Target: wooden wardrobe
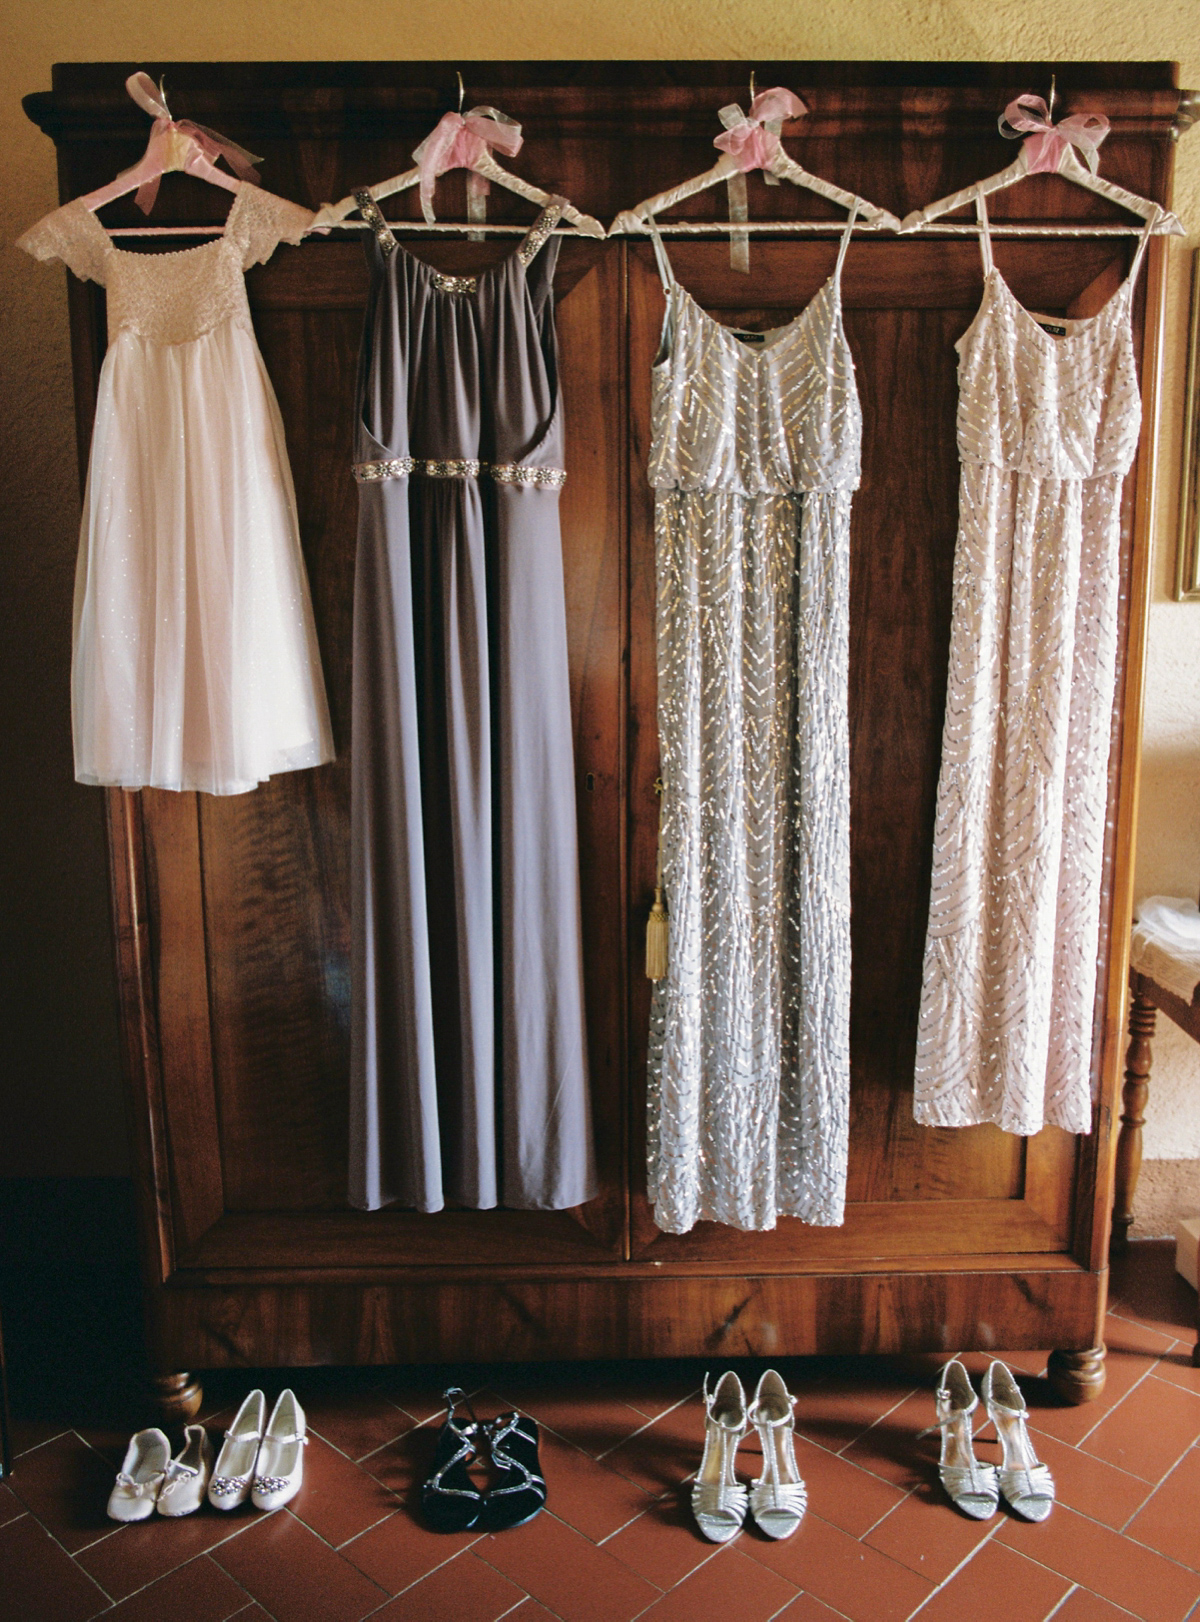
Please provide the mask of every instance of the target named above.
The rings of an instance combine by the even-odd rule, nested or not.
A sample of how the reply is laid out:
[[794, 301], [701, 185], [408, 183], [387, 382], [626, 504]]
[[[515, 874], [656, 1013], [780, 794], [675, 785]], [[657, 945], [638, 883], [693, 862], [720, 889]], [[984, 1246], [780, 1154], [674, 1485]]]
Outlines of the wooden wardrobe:
[[[644, 1082], [648, 996], [641, 951], [654, 878], [657, 801], [649, 376], [664, 304], [647, 240], [564, 241], [557, 280], [568, 473], [562, 509], [575, 725], [591, 1069], [602, 1193], [569, 1213], [354, 1211], [347, 1206], [350, 662], [356, 495], [350, 464], [356, 357], [367, 281], [361, 242], [342, 233], [281, 250], [248, 278], [257, 334], [283, 410], [339, 754], [333, 766], [287, 774], [242, 797], [106, 791], [124, 1050], [137, 1169], [150, 1345], [165, 1413], [195, 1413], [206, 1367], [448, 1360], [849, 1353], [1054, 1346], [1057, 1387], [1078, 1402], [1101, 1391], [1113, 1138], [1130, 907], [1154, 482], [1165, 246], [1155, 239], [1136, 297], [1145, 429], [1125, 497], [1120, 694], [1114, 725], [1101, 971], [1093, 1050], [1098, 1099], [1090, 1137], [918, 1128], [912, 1117], [912, 1078], [947, 660], [958, 485], [955, 348], [982, 295], [977, 238], [856, 236], [844, 267], [846, 317], [865, 414], [863, 481], [853, 511], [850, 693], [853, 897], [852, 1115], [846, 1224], [822, 1231], [787, 1218], [763, 1235], [703, 1223], [683, 1237], [658, 1232], [645, 1199]], [[527, 143], [513, 167], [607, 223], [623, 208], [711, 164], [720, 105], [748, 99], [749, 62], [503, 63], [63, 64], [26, 111], [57, 144], [62, 200], [93, 188], [141, 155], [148, 123], [121, 88], [134, 65], [164, 73], [173, 108], [264, 154], [263, 185], [310, 207], [398, 172], [466, 80], [467, 106], [491, 102], [522, 122]], [[795, 88], [811, 109], [786, 142], [805, 166], [903, 215], [1012, 161], [995, 119], [1012, 95], [1058, 85], [1059, 110], [1106, 112], [1105, 175], [1167, 203], [1180, 99], [1172, 64], [945, 65], [757, 62], [757, 85]], [[837, 212], [811, 194], [750, 179], [751, 218], [829, 218], [828, 235], [752, 240], [750, 276], [732, 271], [727, 238], [673, 240], [676, 275], [719, 319], [773, 326], [801, 309], [831, 271]], [[1129, 264], [1133, 237], [999, 239], [997, 263], [1027, 307], [1084, 316], [1100, 308]], [[1095, 196], [1044, 175], [992, 199], [995, 224], [1130, 222]], [[81, 473], [106, 335], [103, 290], [70, 280], [71, 326]], [[165, 179], [154, 222], [199, 223], [223, 216], [227, 195], [176, 174]], [[407, 243], [449, 272], [480, 266], [512, 246], [445, 236]], [[439, 183], [441, 216], [464, 218], [462, 174]], [[529, 207], [494, 187], [488, 217], [529, 221]], [[723, 218], [723, 188], [684, 205], [697, 218]], [[106, 211], [107, 223], [142, 223], [130, 197]], [[412, 192], [385, 205], [390, 216], [419, 218]]]

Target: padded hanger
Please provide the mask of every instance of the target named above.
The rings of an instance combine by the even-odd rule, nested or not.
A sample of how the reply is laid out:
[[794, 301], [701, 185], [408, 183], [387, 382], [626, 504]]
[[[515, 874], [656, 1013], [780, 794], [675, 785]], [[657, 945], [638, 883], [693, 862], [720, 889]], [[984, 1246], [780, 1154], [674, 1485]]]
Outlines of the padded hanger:
[[803, 169], [785, 152], [780, 138], [783, 121], [805, 115], [807, 108], [800, 98], [780, 86], [752, 96], [748, 115], [735, 103], [721, 108], [718, 115], [726, 129], [713, 142], [723, 153], [712, 168], [642, 202], [616, 216], [609, 235], [646, 231], [648, 220], [685, 199], [726, 181], [730, 189], [731, 266], [746, 273], [749, 268], [745, 176], [751, 169], [761, 169], [769, 185], [784, 180], [828, 199], [849, 211], [854, 208], [870, 225], [898, 230], [901, 222], [892, 213]]
[[[1025, 94], [1010, 102], [998, 121], [1001, 134], [1012, 140], [1026, 135], [1015, 161], [1002, 171], [907, 215], [899, 229], [908, 233], [974, 201], [979, 194], [986, 196], [1009, 187], [1035, 173], [1052, 173], [1101, 196], [1148, 221], [1157, 218], [1153, 234], [1187, 235], [1179, 219], [1155, 202], [1104, 179], [1097, 173], [1098, 149], [1109, 131], [1109, 121], [1100, 114], [1074, 114], [1056, 125], [1051, 122], [1054, 90], [1052, 85], [1050, 106], [1039, 96]], [[1085, 154], [1086, 166], [1076, 156], [1076, 147]]]

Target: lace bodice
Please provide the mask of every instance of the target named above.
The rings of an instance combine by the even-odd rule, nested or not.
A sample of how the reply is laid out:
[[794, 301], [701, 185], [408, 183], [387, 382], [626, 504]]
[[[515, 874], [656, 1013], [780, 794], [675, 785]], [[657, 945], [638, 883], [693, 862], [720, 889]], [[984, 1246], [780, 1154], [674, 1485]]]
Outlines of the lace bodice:
[[861, 410], [855, 390], [853, 363], [842, 326], [839, 286], [834, 276], [794, 321], [765, 335], [765, 343], [752, 347], [712, 319], [676, 281], [668, 287], [667, 333], [672, 358], [655, 366], [652, 379], [653, 443], [649, 470], [650, 484], [661, 490], [724, 490], [746, 495], [857, 488], [861, 453]]
[[1051, 336], [1018, 302], [999, 272], [993, 268], [987, 275], [984, 298], [978, 316], [959, 343], [958, 445], [962, 463], [980, 463], [1046, 478], [1079, 479], [1109, 474], [1124, 475], [1134, 462], [1140, 426], [1140, 403], [1128, 308], [1133, 282], [1129, 278], [1095, 318], [1053, 322], [1066, 336]]
[[250, 266], [268, 259], [280, 241], [299, 242], [313, 215], [309, 211], [257, 187], [243, 184], [234, 198], [223, 235], [200, 246], [171, 253], [144, 253], [117, 248], [93, 213], [78, 198], [54, 211], [18, 239], [17, 245], [42, 260], [59, 258], [80, 278], [106, 287], [109, 342], [127, 329], [154, 343], [171, 345], [190, 342], [230, 320], [251, 324], [243, 274]]

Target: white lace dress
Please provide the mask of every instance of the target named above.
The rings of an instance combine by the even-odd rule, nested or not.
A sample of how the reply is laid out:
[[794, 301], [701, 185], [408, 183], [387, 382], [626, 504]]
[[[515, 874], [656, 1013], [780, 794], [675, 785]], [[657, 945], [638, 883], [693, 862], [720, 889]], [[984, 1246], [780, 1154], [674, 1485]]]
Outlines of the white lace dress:
[[1048, 1123], [1079, 1134], [1091, 1131], [1091, 1061], [1116, 660], [1121, 488], [1137, 451], [1140, 405], [1130, 320], [1133, 287], [1151, 226], [1143, 236], [1129, 276], [1099, 314], [1086, 319], [1035, 318], [1021, 306], [992, 262], [985, 209], [978, 199], [986, 288], [979, 314], [960, 341], [958, 439], [962, 465], [948, 685], [915, 1079], [915, 1115], [926, 1126], [964, 1126], [989, 1122], [1015, 1134], [1034, 1134]]
[[770, 1229], [781, 1214], [828, 1226], [843, 1221], [848, 1139], [850, 987], [848, 665], [849, 523], [860, 468], [861, 414], [841, 314], [840, 275], [849, 227], [833, 274], [801, 315], [754, 345], [712, 319], [673, 278], [660, 242], [655, 242], [668, 299], [663, 351], [654, 371], [650, 480], [656, 492], [658, 707], [663, 799], [662, 861], [670, 925], [669, 971], [655, 993], [649, 1072], [649, 1191], [659, 1228], [682, 1233], [704, 1218], [747, 1230]]
[[298, 241], [312, 214], [245, 183], [233, 200], [223, 236], [181, 253], [150, 254], [121, 250], [79, 199], [46, 216], [17, 243], [40, 259], [57, 258], [107, 290], [109, 346], [101, 372], [76, 574], [72, 691], [76, 778], [85, 783], [231, 794], [251, 789], [274, 773], [317, 764], [334, 755], [280, 412], [251, 326], [243, 271], [270, 256], [280, 240]]

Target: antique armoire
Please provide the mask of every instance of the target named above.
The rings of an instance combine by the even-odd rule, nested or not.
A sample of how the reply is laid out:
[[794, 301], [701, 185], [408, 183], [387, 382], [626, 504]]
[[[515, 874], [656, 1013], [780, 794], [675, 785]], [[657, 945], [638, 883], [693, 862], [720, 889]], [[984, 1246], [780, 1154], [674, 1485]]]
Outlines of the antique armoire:
[[[844, 269], [847, 322], [865, 414], [863, 482], [853, 510], [850, 698], [853, 886], [852, 1117], [846, 1225], [817, 1231], [790, 1219], [759, 1235], [703, 1223], [683, 1237], [657, 1231], [644, 1195], [644, 1079], [648, 994], [640, 953], [654, 877], [657, 804], [651, 495], [646, 483], [650, 374], [664, 303], [647, 240], [565, 240], [557, 279], [568, 472], [562, 507], [574, 709], [591, 1067], [602, 1192], [570, 1213], [355, 1211], [347, 1206], [349, 665], [356, 497], [350, 466], [354, 377], [366, 277], [360, 240], [344, 231], [281, 250], [248, 278], [256, 329], [284, 415], [340, 757], [234, 798], [106, 791], [124, 1049], [137, 1168], [150, 1344], [163, 1412], [176, 1418], [199, 1407], [198, 1369], [243, 1365], [1056, 1347], [1050, 1376], [1076, 1402], [1102, 1389], [1106, 1263], [1137, 787], [1165, 246], [1154, 241], [1135, 307], [1145, 412], [1140, 458], [1125, 493], [1120, 699], [1114, 720], [1102, 957], [1093, 1046], [1097, 1101], [1091, 1136], [920, 1129], [912, 1119], [912, 1076], [947, 658], [957, 493], [955, 348], [981, 297], [980, 249], [970, 228], [956, 235], [857, 234]], [[749, 62], [63, 65], [25, 108], [57, 145], [63, 201], [102, 183], [142, 153], [148, 125], [121, 87], [134, 65], [164, 72], [173, 108], [264, 154], [263, 185], [311, 207], [396, 173], [466, 80], [467, 104], [492, 103], [522, 122], [527, 143], [512, 167], [606, 222], [640, 199], [710, 165], [719, 106], [748, 97]], [[1188, 120], [1171, 64], [948, 65], [756, 62], [757, 84], [794, 87], [811, 109], [786, 139], [801, 163], [902, 215], [1012, 161], [995, 121], [1011, 96], [1057, 84], [1060, 111], [1102, 110], [1112, 122], [1101, 170], [1135, 191], [1168, 202], [1173, 138]], [[677, 276], [719, 319], [773, 326], [802, 308], [831, 270], [837, 212], [813, 195], [751, 178], [751, 217], [830, 219], [828, 234], [752, 239], [750, 276], [732, 270], [726, 237], [677, 237], [671, 245]], [[1087, 316], [1110, 296], [1130, 259], [1133, 237], [1050, 234], [999, 240], [997, 263], [1027, 307]], [[1130, 223], [1098, 197], [1042, 175], [992, 199], [995, 225]], [[103, 290], [70, 281], [71, 327], [81, 469], [105, 339]], [[200, 224], [224, 216], [228, 195], [176, 174], [165, 180], [153, 221]], [[475, 268], [512, 244], [445, 236], [405, 241], [446, 270]], [[722, 219], [721, 189], [694, 199], [671, 218]], [[494, 187], [489, 218], [529, 221], [529, 206]], [[462, 176], [439, 183], [439, 214], [464, 218]], [[109, 225], [141, 222], [129, 197], [105, 211]], [[419, 218], [412, 192], [384, 205], [391, 217]]]

